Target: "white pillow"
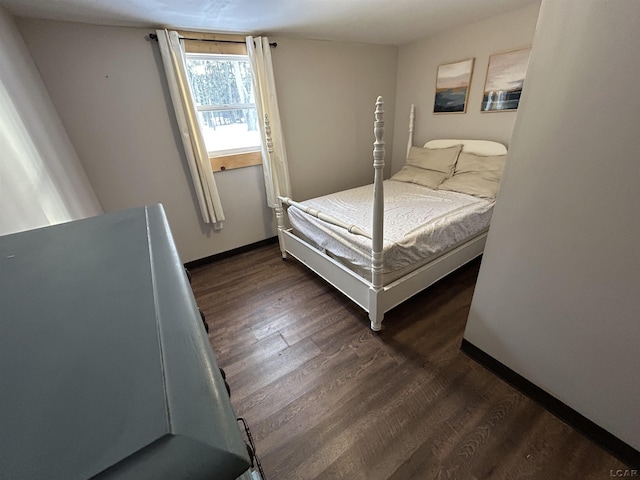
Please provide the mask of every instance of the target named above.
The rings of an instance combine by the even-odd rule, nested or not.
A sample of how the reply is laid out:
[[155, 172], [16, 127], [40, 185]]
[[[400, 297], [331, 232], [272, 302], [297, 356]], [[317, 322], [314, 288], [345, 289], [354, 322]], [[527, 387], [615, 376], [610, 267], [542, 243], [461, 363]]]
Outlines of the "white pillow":
[[506, 155], [482, 156], [462, 151], [459, 156], [455, 168], [453, 176], [438, 186], [438, 189], [458, 192], [476, 196], [482, 198], [493, 200], [497, 195], [502, 175], [506, 160]]
[[429, 188], [435, 189], [446, 179], [450, 177], [453, 172], [457, 159], [461, 149], [461, 145], [456, 145], [448, 148], [436, 149], [411, 147], [405, 166], [397, 173], [391, 177], [391, 180], [417, 184], [425, 186]]
[[428, 188], [435, 189], [447, 178], [446, 174], [437, 171], [419, 168], [411, 165], [405, 165], [401, 170], [391, 177], [391, 180], [408, 183], [412, 183], [428, 187]]
[[454, 174], [465, 173], [476, 173], [486, 178], [500, 181], [506, 161], [506, 155], [498, 155], [484, 156], [472, 153], [463, 152], [459, 155], [458, 160], [455, 166]]
[[449, 147], [436, 149], [413, 147], [412, 146], [405, 164], [425, 169], [442, 172], [448, 177], [452, 174], [459, 154], [462, 148], [461, 144]]

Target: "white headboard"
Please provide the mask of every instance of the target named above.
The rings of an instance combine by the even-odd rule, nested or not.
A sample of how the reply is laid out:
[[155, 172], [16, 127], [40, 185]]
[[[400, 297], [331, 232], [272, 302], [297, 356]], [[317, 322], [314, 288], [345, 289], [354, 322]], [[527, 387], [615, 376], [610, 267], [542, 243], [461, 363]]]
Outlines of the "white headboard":
[[498, 155], [507, 154], [507, 148], [502, 144], [497, 142], [485, 140], [444, 139], [430, 140], [424, 146], [424, 148], [445, 148], [462, 144], [463, 146], [463, 151], [483, 156]]

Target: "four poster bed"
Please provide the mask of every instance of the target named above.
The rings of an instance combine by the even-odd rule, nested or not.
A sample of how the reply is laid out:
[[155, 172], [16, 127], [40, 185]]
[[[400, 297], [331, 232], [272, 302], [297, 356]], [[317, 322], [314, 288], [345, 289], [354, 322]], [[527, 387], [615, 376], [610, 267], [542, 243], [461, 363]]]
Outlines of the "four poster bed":
[[[506, 154], [505, 145], [485, 140], [432, 140], [421, 148], [413, 147], [414, 106], [411, 107], [407, 161], [404, 168], [388, 180], [383, 181], [384, 145], [383, 99], [378, 97], [375, 108], [373, 162], [374, 184], [301, 202], [280, 196], [276, 180], [275, 188], [278, 201], [275, 207], [280, 248], [283, 258], [291, 255], [307, 266], [368, 312], [372, 330], [379, 331], [385, 313], [482, 253]], [[265, 118], [268, 155], [274, 154], [269, 123]]]

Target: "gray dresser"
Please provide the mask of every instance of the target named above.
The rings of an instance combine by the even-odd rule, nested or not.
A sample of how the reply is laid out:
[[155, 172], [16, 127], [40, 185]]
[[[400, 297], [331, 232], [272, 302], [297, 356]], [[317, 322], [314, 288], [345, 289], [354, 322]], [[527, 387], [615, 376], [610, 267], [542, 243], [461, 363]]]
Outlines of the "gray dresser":
[[234, 479], [250, 469], [249, 456], [181, 262], [178, 256], [162, 206], [156, 205], [0, 237], [0, 479], [20, 480], [150, 479]]

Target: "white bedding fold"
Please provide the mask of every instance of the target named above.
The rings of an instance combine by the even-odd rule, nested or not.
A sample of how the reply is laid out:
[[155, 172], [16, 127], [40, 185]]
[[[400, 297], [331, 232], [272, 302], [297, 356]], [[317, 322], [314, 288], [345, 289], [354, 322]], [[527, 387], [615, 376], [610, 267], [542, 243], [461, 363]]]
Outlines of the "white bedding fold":
[[[385, 211], [384, 218], [384, 255], [383, 274], [388, 274], [415, 264], [423, 263], [478, 235], [488, 228], [493, 208], [494, 202], [455, 192], [434, 190], [415, 184], [386, 180], [384, 184]], [[371, 240], [355, 235], [305, 214], [294, 208], [288, 208], [289, 219], [293, 228], [361, 275], [370, 272]], [[355, 224], [371, 234], [372, 228], [372, 210], [373, 184], [301, 202], [350, 224]]]

